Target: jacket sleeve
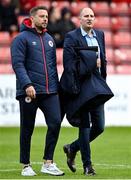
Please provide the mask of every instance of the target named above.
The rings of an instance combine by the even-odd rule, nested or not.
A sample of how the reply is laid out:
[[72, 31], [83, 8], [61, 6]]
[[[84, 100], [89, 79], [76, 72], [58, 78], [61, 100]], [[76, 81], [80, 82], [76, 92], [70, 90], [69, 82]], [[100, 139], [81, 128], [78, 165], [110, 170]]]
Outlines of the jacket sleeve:
[[28, 75], [25, 67], [26, 51], [26, 40], [25, 42], [24, 38], [18, 36], [18, 37], [15, 38], [12, 43], [11, 48], [11, 54], [12, 66], [14, 71], [16, 75], [16, 77], [23, 89], [25, 89], [25, 86], [26, 88], [29, 84], [33, 84], [32, 83]]
[[75, 51], [74, 47], [76, 46], [74, 40], [70, 34], [67, 34], [64, 41], [64, 45], [63, 56], [63, 65], [65, 70], [70, 71], [76, 71], [77, 57], [77, 53]]
[[64, 41], [64, 45], [63, 58], [63, 62], [64, 70], [61, 77], [60, 82], [61, 88], [66, 92], [70, 94], [77, 94], [79, 90], [79, 76], [77, 66], [77, 55], [74, 48], [75, 44], [74, 40], [70, 34], [67, 34]]

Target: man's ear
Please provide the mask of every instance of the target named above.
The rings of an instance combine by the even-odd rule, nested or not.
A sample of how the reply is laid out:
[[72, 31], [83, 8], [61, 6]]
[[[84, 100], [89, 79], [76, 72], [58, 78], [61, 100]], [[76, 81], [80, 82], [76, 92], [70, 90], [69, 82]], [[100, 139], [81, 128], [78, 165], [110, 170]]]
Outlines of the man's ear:
[[34, 27], [34, 22], [33, 24], [34, 17], [32, 16], [30, 16], [30, 19], [32, 23], [32, 27]]
[[30, 16], [31, 21], [33, 21], [33, 16]]

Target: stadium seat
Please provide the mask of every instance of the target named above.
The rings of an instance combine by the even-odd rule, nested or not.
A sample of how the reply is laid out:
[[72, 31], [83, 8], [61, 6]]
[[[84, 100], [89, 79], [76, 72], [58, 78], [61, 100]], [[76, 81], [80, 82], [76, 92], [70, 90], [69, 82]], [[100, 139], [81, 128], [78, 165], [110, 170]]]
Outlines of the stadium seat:
[[131, 49], [129, 48], [121, 48], [119, 49], [115, 49], [114, 51], [114, 55], [115, 61], [120, 62], [122, 64], [130, 64], [131, 66]]
[[112, 46], [113, 35], [111, 31], [104, 31], [105, 35], [105, 40], [106, 46]]
[[131, 1], [129, 0], [130, 1], [129, 6], [129, 16], [131, 16]]
[[63, 49], [61, 48], [57, 48], [56, 52], [57, 64], [62, 64], [63, 62]]
[[120, 65], [116, 66], [116, 73], [119, 74], [131, 74], [131, 65]]
[[10, 49], [9, 47], [0, 47], [0, 63], [10, 63], [11, 60]]
[[18, 25], [20, 26], [23, 21], [27, 16], [20, 15], [17, 17]]
[[92, 2], [90, 6], [91, 6], [91, 7], [97, 16], [98, 15], [103, 15], [101, 14], [105, 15], [109, 15], [110, 11], [110, 9], [108, 3], [109, 2], [104, 1], [106, 2]]
[[117, 3], [119, 2], [115, 3], [117, 2], [112, 2], [110, 5], [110, 11], [112, 15], [129, 15], [130, 11], [129, 13], [129, 7], [127, 2], [125, 1], [126, 2], [121, 2]]
[[108, 62], [108, 64], [114, 64], [114, 52], [113, 48], [108, 48], [110, 47], [106, 48], [106, 58]]
[[10, 74], [15, 72], [13, 70], [11, 64], [0, 64], [0, 74]]
[[61, 9], [65, 7], [70, 8], [70, 2], [66, 0], [64, 1], [53, 1], [51, 4], [51, 6], [58, 7]]
[[113, 37], [113, 45], [116, 47], [126, 46], [130, 47], [131, 45], [131, 33], [129, 32], [128, 32], [124, 31], [126, 32], [122, 31], [124, 32], [120, 31], [116, 33], [115, 33]]
[[78, 17], [74, 16], [71, 17], [72, 22], [77, 26], [75, 27], [79, 27], [80, 25], [80, 21]]
[[115, 66], [110, 64], [107, 64], [107, 74], [115, 74]]
[[6, 45], [10, 45], [10, 43], [11, 41], [9, 32], [0, 32], [0, 46]]
[[88, 7], [88, 2], [84, 1], [75, 2], [75, 1], [71, 3], [70, 9], [72, 13], [73, 16], [75, 16], [79, 15], [81, 9], [87, 7]]
[[111, 20], [110, 16], [96, 16], [95, 23], [95, 28], [105, 29], [110, 30], [111, 28]]
[[49, 8], [51, 3], [50, 2], [49, 0], [36, 0], [36, 5], [39, 5], [37, 6], [42, 5], [46, 7]]
[[123, 16], [115, 16], [117, 17], [112, 17], [111, 20], [111, 26], [113, 31], [116, 31], [120, 29], [123, 30], [131, 30], [131, 20], [129, 16], [125, 17], [127, 16], [121, 17]]

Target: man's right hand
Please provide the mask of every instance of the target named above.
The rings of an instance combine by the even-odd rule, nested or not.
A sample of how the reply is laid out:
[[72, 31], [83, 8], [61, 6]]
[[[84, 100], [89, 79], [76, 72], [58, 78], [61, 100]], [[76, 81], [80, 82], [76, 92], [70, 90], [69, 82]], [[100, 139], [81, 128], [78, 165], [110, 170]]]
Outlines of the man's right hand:
[[28, 86], [30, 87], [27, 87], [25, 91], [26, 91], [27, 96], [28, 96], [33, 99], [36, 98], [36, 92], [33, 86]]
[[101, 59], [98, 58], [97, 61], [97, 67], [100, 68], [101, 66]]

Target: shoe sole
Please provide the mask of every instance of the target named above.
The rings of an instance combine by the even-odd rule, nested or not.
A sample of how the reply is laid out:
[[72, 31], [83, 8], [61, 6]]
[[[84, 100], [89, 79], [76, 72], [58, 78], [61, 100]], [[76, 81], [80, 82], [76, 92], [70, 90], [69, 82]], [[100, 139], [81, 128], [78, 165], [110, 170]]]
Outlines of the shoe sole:
[[41, 173], [50, 175], [55, 176], [61, 176], [65, 175], [65, 173], [61, 174], [53, 174], [49, 172], [45, 172], [41, 171]]
[[31, 177], [32, 176], [32, 177], [37, 175], [38, 174], [33, 175], [25, 175], [21, 174], [21, 176], [27, 176]]
[[[69, 165], [71, 164], [67, 161], [67, 164], [69, 168], [72, 172], [76, 172], [76, 169], [72, 168], [73, 167]], [[66, 147], [64, 145], [63, 148], [64, 152], [66, 155], [67, 156], [68, 151]]]
[[37, 173], [28, 175], [26, 174], [22, 174], [21, 172], [21, 176], [36, 176], [38, 174], [35, 174]]

